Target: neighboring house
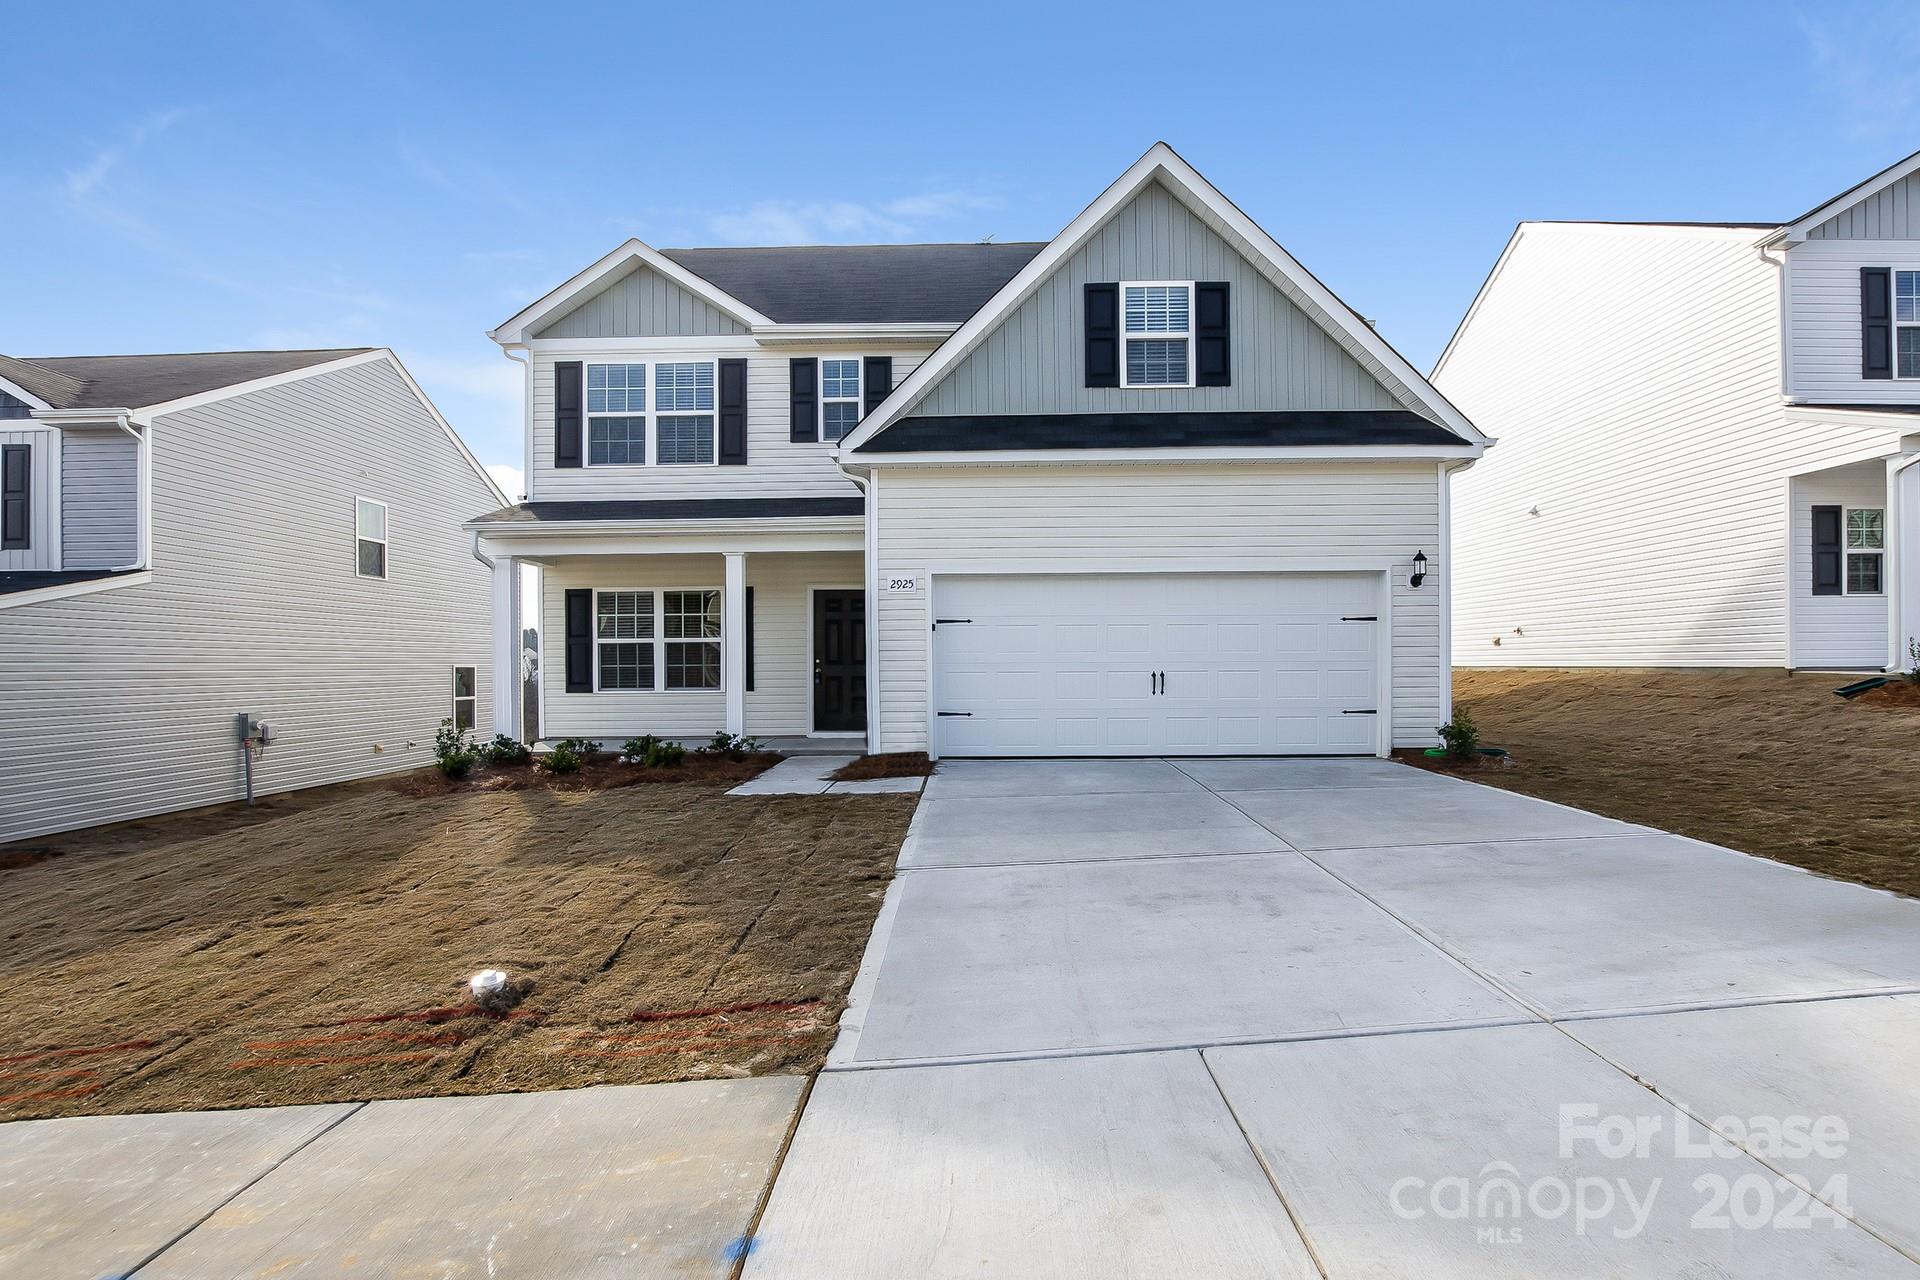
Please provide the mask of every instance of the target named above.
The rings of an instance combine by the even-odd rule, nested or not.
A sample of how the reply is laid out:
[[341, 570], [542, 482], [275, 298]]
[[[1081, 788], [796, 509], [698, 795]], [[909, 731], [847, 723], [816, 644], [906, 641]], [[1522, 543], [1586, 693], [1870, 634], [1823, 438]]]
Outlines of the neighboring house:
[[1434, 382], [1502, 443], [1495, 458], [1455, 487], [1453, 661], [1466, 666], [1771, 666], [1865, 671], [1909, 666], [1908, 639], [1920, 634], [1920, 437], [1920, 153], [1786, 224], [1521, 223], [1436, 367]]
[[618, 740], [630, 734], [850, 735], [873, 750], [962, 755], [1371, 752], [1430, 743], [1447, 711], [1445, 513], [1448, 475], [1480, 455], [1487, 441], [1362, 320], [1163, 143], [1155, 146], [1049, 243], [665, 250], [630, 241], [508, 320], [490, 335], [527, 366], [527, 502], [471, 522], [496, 564], [496, 643], [517, 638], [517, 561], [539, 565], [545, 735]]
[[0, 360], [0, 457], [5, 481], [0, 563], [0, 841], [235, 799], [244, 794], [246, 771], [238, 717], [267, 723], [273, 739], [252, 761], [255, 792], [270, 793], [427, 764], [438, 722], [457, 715], [487, 733], [491, 718], [490, 576], [459, 524], [476, 506], [505, 500], [389, 350], [357, 349]]

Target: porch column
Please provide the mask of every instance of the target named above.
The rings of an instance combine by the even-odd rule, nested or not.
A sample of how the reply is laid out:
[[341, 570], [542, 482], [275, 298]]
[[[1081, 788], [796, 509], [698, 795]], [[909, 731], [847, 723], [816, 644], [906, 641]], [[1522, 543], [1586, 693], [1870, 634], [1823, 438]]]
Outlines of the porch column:
[[519, 738], [523, 732], [521, 710], [521, 617], [520, 562], [512, 556], [496, 556], [492, 573], [492, 604], [493, 732]]
[[1920, 460], [1905, 455], [1889, 463], [1888, 548], [1893, 590], [1890, 602], [1890, 621], [1895, 625], [1891, 641], [1891, 668], [1900, 671], [1911, 670], [1915, 664], [1908, 645], [1920, 635]]
[[724, 553], [724, 573], [722, 619], [726, 732], [737, 735], [745, 734], [746, 656], [747, 652], [745, 611], [745, 552]]

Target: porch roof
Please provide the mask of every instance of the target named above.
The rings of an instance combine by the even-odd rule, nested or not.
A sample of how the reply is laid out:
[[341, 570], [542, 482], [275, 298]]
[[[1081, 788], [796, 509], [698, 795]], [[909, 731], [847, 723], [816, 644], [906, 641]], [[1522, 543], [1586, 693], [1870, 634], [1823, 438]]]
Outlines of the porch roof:
[[643, 522], [730, 521], [861, 517], [864, 513], [864, 498], [857, 494], [840, 496], [571, 501], [544, 501], [523, 503], [476, 516], [467, 525], [500, 532], [551, 525], [624, 524]]

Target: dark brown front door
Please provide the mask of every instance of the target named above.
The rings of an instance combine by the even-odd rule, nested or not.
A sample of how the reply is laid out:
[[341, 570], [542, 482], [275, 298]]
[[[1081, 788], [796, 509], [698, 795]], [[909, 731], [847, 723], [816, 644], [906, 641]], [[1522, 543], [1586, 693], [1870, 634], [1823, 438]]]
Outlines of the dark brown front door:
[[814, 729], [821, 731], [858, 731], [866, 728], [866, 695], [865, 682], [866, 648], [864, 592], [857, 590], [835, 590], [814, 592]]

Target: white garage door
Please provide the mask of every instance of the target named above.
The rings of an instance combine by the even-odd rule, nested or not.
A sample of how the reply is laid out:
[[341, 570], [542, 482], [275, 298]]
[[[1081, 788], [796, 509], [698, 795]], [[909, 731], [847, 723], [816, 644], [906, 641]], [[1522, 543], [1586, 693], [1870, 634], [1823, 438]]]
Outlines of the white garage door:
[[978, 577], [940, 576], [933, 585], [934, 735], [941, 755], [1370, 754], [1376, 750], [1379, 716], [1378, 574], [1192, 574]]

